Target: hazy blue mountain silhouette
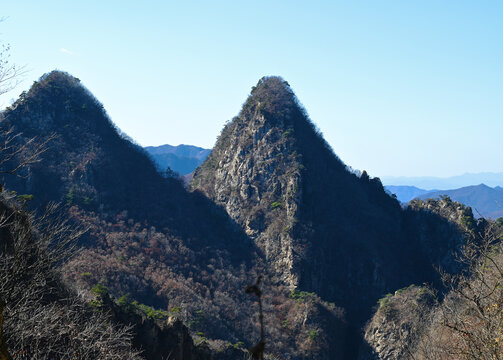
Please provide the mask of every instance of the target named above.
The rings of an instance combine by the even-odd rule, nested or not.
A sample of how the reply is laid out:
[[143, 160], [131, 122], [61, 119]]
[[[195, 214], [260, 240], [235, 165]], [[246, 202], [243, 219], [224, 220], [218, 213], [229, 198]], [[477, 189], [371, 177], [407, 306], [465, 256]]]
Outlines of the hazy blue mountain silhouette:
[[447, 195], [453, 200], [460, 202], [468, 206], [472, 207], [475, 216], [495, 219], [503, 216], [503, 188], [498, 186], [493, 188], [484, 184], [480, 184], [451, 190], [439, 190], [425, 193], [418, 196], [419, 199], [437, 198], [443, 195]]
[[183, 176], [192, 173], [207, 157], [212, 150], [190, 145], [186, 145], [182, 144], [177, 146], [166, 144], [165, 145], [155, 146], [149, 146], [144, 148], [155, 162], [160, 171], [165, 171], [168, 167]]
[[499, 186], [503, 186], [503, 173], [481, 172], [483, 173], [469, 173], [445, 178], [439, 177], [422, 176], [416, 177], [407, 177], [403, 176], [399, 177], [389, 176], [381, 176], [380, 178], [384, 185], [388, 186], [392, 185], [399, 186], [414, 186], [421, 189], [432, 189], [447, 190], [470, 186], [478, 184], [484, 184], [491, 187]]
[[433, 191], [429, 190], [422, 189], [412, 186], [389, 185], [384, 187], [388, 193], [396, 195], [397, 198], [400, 202], [405, 203], [421, 195]]

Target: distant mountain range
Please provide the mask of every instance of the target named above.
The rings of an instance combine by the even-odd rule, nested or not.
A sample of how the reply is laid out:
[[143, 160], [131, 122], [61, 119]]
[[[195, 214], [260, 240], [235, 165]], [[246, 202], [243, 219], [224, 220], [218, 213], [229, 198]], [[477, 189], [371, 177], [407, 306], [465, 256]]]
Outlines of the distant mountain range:
[[385, 187], [388, 192], [396, 195], [398, 200], [404, 203], [408, 202], [414, 198], [418, 198], [423, 200], [431, 198], [438, 198], [444, 195], [448, 196], [453, 200], [460, 202], [468, 206], [472, 207], [475, 216], [495, 219], [503, 216], [503, 188], [499, 186], [494, 187], [490, 187], [484, 184], [474, 185], [448, 190], [426, 190], [411, 186], [387, 186]]
[[189, 145], [183, 145], [174, 146], [166, 144], [167, 145], [155, 146], [149, 146], [144, 148], [148, 153], [161, 171], [165, 171], [168, 167], [182, 176], [192, 173], [207, 157], [211, 151], [210, 149], [205, 149], [200, 147]]
[[429, 192], [423, 194], [419, 196], [420, 199], [437, 198], [443, 195], [447, 195], [453, 200], [460, 202], [468, 206], [472, 207], [475, 216], [495, 219], [503, 216], [503, 188], [498, 186], [493, 188], [481, 183], [480, 185], [470, 186], [452, 190], [444, 190]]
[[384, 187], [390, 194], [394, 194], [401, 203], [406, 203], [415, 198], [429, 192], [433, 190], [426, 190], [413, 186], [388, 185]]
[[437, 177], [401, 177], [386, 176], [380, 177], [383, 184], [387, 186], [411, 186], [423, 189], [433, 189], [444, 190], [455, 189], [463, 187], [471, 186], [475, 184], [484, 184], [491, 187], [499, 186], [503, 186], [503, 173], [498, 173], [484, 172], [482, 173], [469, 173], [445, 178]]

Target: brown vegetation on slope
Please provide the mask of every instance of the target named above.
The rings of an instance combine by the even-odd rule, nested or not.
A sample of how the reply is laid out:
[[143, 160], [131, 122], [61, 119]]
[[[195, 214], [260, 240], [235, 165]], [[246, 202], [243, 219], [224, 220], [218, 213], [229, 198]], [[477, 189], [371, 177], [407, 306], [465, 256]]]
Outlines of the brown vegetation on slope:
[[60, 272], [55, 268], [65, 259], [69, 244], [78, 234], [70, 230], [64, 222], [52, 222], [52, 216], [40, 218], [36, 222], [2, 192], [0, 196], [0, 234], [2, 241], [0, 261], [0, 297], [4, 303], [3, 334], [5, 342], [9, 351], [15, 359], [64, 359], [68, 358], [93, 359], [115, 359], [120, 358], [139, 359], [137, 352], [132, 349], [130, 341], [131, 337], [127, 328], [114, 326], [102, 313], [95, 312], [70, 288], [63, 282]]

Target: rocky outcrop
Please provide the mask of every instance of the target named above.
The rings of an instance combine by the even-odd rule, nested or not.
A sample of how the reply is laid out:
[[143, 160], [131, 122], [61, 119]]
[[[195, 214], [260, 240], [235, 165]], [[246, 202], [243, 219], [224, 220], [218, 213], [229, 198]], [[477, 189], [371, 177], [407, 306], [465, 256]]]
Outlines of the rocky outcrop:
[[[434, 331], [443, 328], [438, 319], [442, 312], [440, 308], [445, 305], [438, 299], [445, 299], [453, 296], [446, 292], [453, 289], [438, 286], [440, 297], [429, 287], [412, 285], [386, 295], [379, 300], [374, 314], [365, 327], [364, 342], [359, 355], [359, 360], [391, 360], [425, 358], [440, 358], [437, 352], [439, 348], [432, 349], [433, 344], [438, 345], [436, 337], [443, 337]], [[468, 262], [458, 260], [463, 258], [461, 246], [469, 244], [472, 239], [476, 243], [480, 243], [489, 226], [488, 222], [482, 219], [476, 220], [470, 208], [445, 196], [439, 199], [417, 200], [411, 201], [404, 214], [406, 223], [412, 221], [417, 225], [415, 233], [422, 248], [421, 252], [440, 268], [444, 273], [459, 273]], [[432, 231], [443, 238], [444, 242], [436, 244], [431, 236]], [[449, 304], [448, 309], [458, 311], [459, 304]], [[449, 286], [448, 275], [443, 281]], [[463, 237], [467, 237], [469, 241], [463, 241]], [[453, 281], [450, 286], [455, 285]], [[457, 255], [453, 256], [454, 251]]]
[[101, 310], [106, 312], [114, 323], [131, 327], [132, 339], [132, 345], [141, 352], [141, 356], [148, 360], [161, 360], [165, 359], [180, 360], [229, 360], [243, 357], [245, 353], [241, 349], [236, 349], [230, 346], [218, 350], [212, 349], [204, 342], [196, 345], [188, 329], [183, 322], [175, 317], [170, 317], [165, 320], [158, 320], [150, 318], [139, 312], [134, 310], [131, 306], [118, 306], [106, 293], [101, 298]]
[[379, 304], [376, 312], [365, 328], [365, 342], [368, 347], [360, 352], [359, 356], [359, 360], [393, 360], [408, 359], [412, 355], [424, 332], [426, 331], [431, 320], [431, 316], [435, 302], [434, 294], [426, 288], [413, 286], [398, 290], [393, 294], [388, 294], [379, 300]]
[[[293, 113], [298, 107], [289, 89], [280, 79], [269, 79], [267, 83], [277, 91], [274, 98], [269, 98], [256, 89], [239, 117], [234, 119], [224, 130], [208, 159], [201, 167], [196, 170], [191, 188], [201, 190], [219, 204], [223, 205], [231, 217], [237, 221], [262, 250], [273, 271], [279, 279], [293, 288], [299, 284], [298, 268], [294, 264], [296, 243], [290, 232], [298, 218], [298, 206], [302, 195], [300, 155], [296, 153]], [[265, 111], [270, 107], [279, 107], [284, 115], [280, 117]]]
[[482, 219], [477, 221], [474, 216], [471, 208], [452, 200], [449, 197], [445, 196], [439, 199], [417, 200], [419, 199], [412, 200], [404, 213], [404, 224], [415, 232], [411, 236], [417, 237], [417, 243], [420, 244], [420, 251], [427, 259], [430, 263], [443, 270], [451, 273], [455, 273], [459, 271], [460, 265], [453, 254], [457, 253], [465, 242], [466, 236], [477, 236], [486, 222]]

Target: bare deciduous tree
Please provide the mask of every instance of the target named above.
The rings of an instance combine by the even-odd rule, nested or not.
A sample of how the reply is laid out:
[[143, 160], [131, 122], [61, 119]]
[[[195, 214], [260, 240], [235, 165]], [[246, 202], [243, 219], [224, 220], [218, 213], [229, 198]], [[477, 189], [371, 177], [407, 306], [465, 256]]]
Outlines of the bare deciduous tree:
[[451, 343], [455, 345], [452, 350], [456, 355], [466, 359], [487, 359], [496, 360], [503, 359], [503, 248], [501, 242], [501, 234], [499, 228], [493, 225], [486, 228], [481, 241], [469, 241], [463, 251], [461, 261], [467, 266], [468, 272], [460, 275], [444, 275], [444, 279], [451, 289], [451, 294], [446, 298], [442, 307], [442, 324], [452, 332]]
[[9, 350], [16, 359], [140, 359], [138, 353], [132, 349], [130, 329], [113, 325], [105, 313], [95, 311], [65, 284], [57, 267], [66, 260], [71, 252], [71, 245], [81, 234], [82, 230], [76, 230], [64, 220], [55, 218], [55, 207], [51, 206], [42, 217], [35, 220], [24, 211], [3, 204], [10, 202], [3, 194], [0, 200], [0, 229], [4, 243], [0, 258], [0, 296], [4, 301], [5, 312], [4, 321], [4, 337]]
[[461, 253], [459, 260], [464, 265], [466, 270], [459, 274], [442, 274], [444, 282], [450, 291], [437, 309], [431, 309], [433, 318], [431, 325], [417, 348], [413, 357], [415, 359], [436, 359], [498, 360], [503, 359], [503, 257], [502, 230], [498, 223], [489, 223], [484, 229], [482, 234], [473, 235], [468, 240]]
[[[29, 165], [40, 161], [40, 157], [47, 149], [47, 144], [55, 138], [55, 134], [41, 141], [35, 137], [26, 140], [22, 140], [22, 133], [15, 133], [13, 126], [6, 126], [4, 123], [0, 125], [0, 174], [9, 174], [19, 176], [19, 170]], [[13, 89], [20, 83], [22, 77], [26, 72], [25, 66], [18, 66], [10, 62], [9, 45], [1, 45], [0, 50], [0, 95], [4, 94]], [[5, 118], [0, 119], [3, 122]]]
[[[60, 217], [55, 216], [56, 206], [51, 204], [41, 217], [35, 219], [32, 215], [21, 209], [6, 192], [3, 192], [0, 184], [0, 360], [27, 359], [140, 359], [138, 352], [132, 349], [130, 329], [113, 325], [108, 319], [106, 314], [95, 311], [71, 289], [64, 282], [58, 268], [71, 254], [73, 241], [80, 236], [82, 231], [76, 230]], [[0, 123], [0, 174], [9, 174], [19, 176], [21, 169], [39, 161], [54, 135], [42, 141], [36, 138], [25, 139], [10, 126]], [[20, 81], [20, 77], [25, 71], [24, 67], [19, 67], [9, 61], [9, 46], [2, 46], [0, 50], [0, 95], [12, 90]]]
[[[15, 88], [20, 82], [21, 77], [26, 73], [26, 68], [23, 66], [18, 66], [10, 62], [10, 46], [3, 44], [0, 48], [0, 95], [1, 95]], [[4, 19], [0, 19], [0, 23], [1, 21]]]

